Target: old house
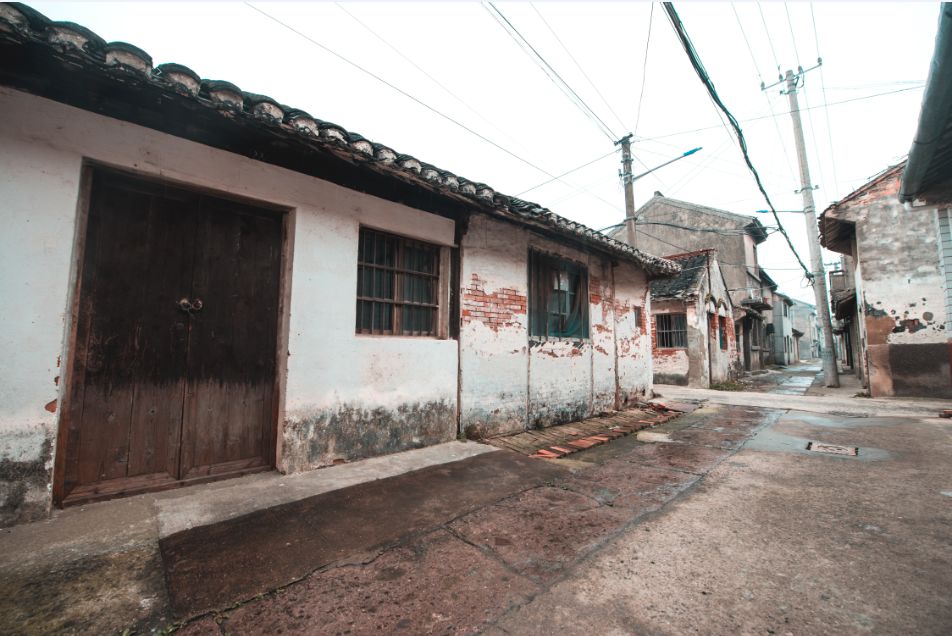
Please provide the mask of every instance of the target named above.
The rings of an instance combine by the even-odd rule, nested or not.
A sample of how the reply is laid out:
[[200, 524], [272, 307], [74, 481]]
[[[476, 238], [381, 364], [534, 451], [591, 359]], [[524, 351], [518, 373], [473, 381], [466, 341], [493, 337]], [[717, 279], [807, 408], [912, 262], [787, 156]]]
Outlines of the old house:
[[705, 249], [714, 249], [734, 306], [734, 324], [740, 358], [745, 371], [763, 369], [769, 349], [765, 331], [767, 311], [771, 310], [770, 295], [777, 286], [759, 265], [757, 247], [767, 239], [767, 230], [756, 218], [670, 198], [656, 191], [653, 196], [622, 224], [612, 232], [612, 236], [648, 253], [661, 254], [677, 252], [684, 253]]
[[886, 170], [824, 211], [820, 217], [821, 239], [825, 247], [848, 257], [849, 265], [845, 270], [831, 273], [832, 308], [844, 337], [847, 362], [860, 369], [859, 376], [867, 382], [872, 396], [935, 396], [952, 397], [952, 380], [949, 369], [947, 289], [945, 274], [952, 262], [940, 249], [941, 228], [938, 209], [930, 206], [908, 208], [899, 201], [900, 183], [905, 166], [904, 162]]
[[739, 361], [734, 326], [734, 316], [732, 300], [718, 262], [716, 251], [710, 249], [664, 257], [679, 263], [682, 268], [679, 276], [651, 281], [652, 356], [654, 365], [654, 379], [656, 383], [685, 385], [707, 388], [712, 384], [726, 381], [739, 374]]
[[820, 342], [818, 337], [819, 331], [815, 305], [792, 298], [794, 304], [792, 310], [792, 330], [795, 342], [794, 351], [797, 360], [803, 361], [818, 358], [820, 354], [819, 349]]
[[155, 65], [147, 53], [129, 44], [106, 42], [80, 25], [50, 21], [24, 5], [0, 4], [0, 190], [4, 230], [0, 237], [3, 271], [0, 401], [0, 524], [43, 518], [52, 504], [67, 505], [273, 469], [292, 472], [454, 439], [545, 426], [623, 407], [651, 389], [649, 280], [678, 273], [678, 264], [639, 251], [531, 203], [512, 198], [267, 97], [243, 91], [230, 82], [206, 80], [178, 63]]
[[837, 203], [828, 207], [819, 218], [823, 246], [844, 255], [841, 270], [831, 273], [832, 306], [841, 328], [843, 354], [867, 383], [871, 396], [911, 396], [952, 397], [952, 227], [949, 214], [952, 207], [952, 68], [952, 6], [945, 2], [940, 8], [938, 31], [915, 136], [907, 159], [887, 169]]
[[776, 291], [772, 291], [771, 300], [772, 309], [767, 312], [767, 320], [766, 331], [768, 347], [768, 353], [767, 360], [769, 364], [786, 365], [795, 362], [797, 358], [794, 353], [793, 314], [794, 301], [788, 296]]

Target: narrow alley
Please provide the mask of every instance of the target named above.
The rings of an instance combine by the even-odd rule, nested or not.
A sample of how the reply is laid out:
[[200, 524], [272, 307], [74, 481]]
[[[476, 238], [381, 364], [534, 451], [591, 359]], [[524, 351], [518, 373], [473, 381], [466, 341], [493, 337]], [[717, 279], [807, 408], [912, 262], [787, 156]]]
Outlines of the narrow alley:
[[[952, 621], [952, 576], [950, 423], [932, 416], [933, 403], [909, 401], [905, 417], [857, 417], [814, 397], [784, 393], [769, 396], [776, 408], [746, 406], [743, 393], [721, 392], [720, 401], [698, 399], [694, 409], [664, 423], [555, 460], [537, 459], [476, 443], [458, 444], [468, 450], [448, 461], [268, 506], [216, 523], [191, 527], [184, 519], [158, 516], [172, 534], [126, 528], [122, 508], [162, 504], [160, 494], [102, 503], [61, 512], [49, 522], [7, 529], [0, 536], [4, 633], [103, 633], [176, 628], [183, 634], [315, 633], [415, 633], [663, 633], [947, 633]], [[807, 450], [810, 442], [859, 449], [856, 456]], [[127, 532], [126, 542], [95, 545], [94, 535]], [[808, 372], [798, 366], [778, 386], [800, 381]], [[45, 544], [24, 559], [23, 546]], [[679, 401], [695, 390], [680, 389]], [[86, 526], [85, 540], [74, 532]]]

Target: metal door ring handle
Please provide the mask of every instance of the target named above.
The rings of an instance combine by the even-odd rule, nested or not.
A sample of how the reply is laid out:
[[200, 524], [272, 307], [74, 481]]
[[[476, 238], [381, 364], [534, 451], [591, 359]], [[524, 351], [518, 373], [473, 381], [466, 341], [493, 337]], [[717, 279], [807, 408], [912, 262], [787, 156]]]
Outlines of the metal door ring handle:
[[195, 312], [201, 311], [203, 307], [203, 300], [197, 298], [192, 301], [191, 306], [191, 310]]

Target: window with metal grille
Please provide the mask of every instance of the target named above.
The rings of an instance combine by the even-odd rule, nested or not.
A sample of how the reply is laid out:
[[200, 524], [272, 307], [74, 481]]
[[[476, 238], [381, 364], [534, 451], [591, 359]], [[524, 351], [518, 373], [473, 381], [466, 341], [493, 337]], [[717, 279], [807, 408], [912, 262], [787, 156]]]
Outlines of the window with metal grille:
[[562, 258], [530, 250], [529, 257], [529, 336], [577, 338], [589, 338], [587, 270], [584, 266]]
[[365, 228], [361, 228], [359, 236], [356, 329], [357, 333], [383, 335], [436, 336], [438, 313], [440, 247]]
[[722, 317], [716, 317], [719, 323], [719, 345], [722, 350], [726, 350], [728, 347], [728, 343], [726, 325], [726, 318]]
[[680, 313], [674, 314], [659, 314], [656, 316], [657, 346], [660, 348], [687, 348], [686, 327], [686, 314]]

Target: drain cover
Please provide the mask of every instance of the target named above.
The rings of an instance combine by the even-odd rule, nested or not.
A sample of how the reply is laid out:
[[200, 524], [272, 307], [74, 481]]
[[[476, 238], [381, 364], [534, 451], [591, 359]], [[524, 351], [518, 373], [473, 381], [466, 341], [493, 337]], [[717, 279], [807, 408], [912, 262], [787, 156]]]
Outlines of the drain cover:
[[854, 456], [858, 456], [858, 448], [854, 447], [835, 445], [812, 441], [807, 444], [806, 449], [811, 451], [839, 455]]

